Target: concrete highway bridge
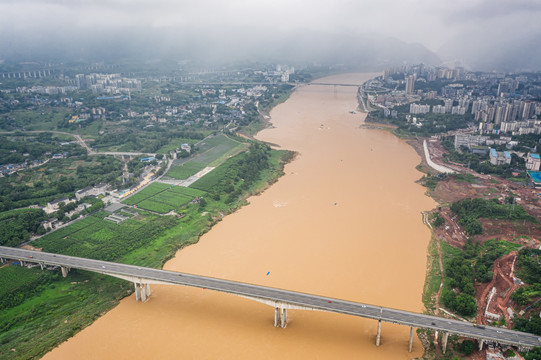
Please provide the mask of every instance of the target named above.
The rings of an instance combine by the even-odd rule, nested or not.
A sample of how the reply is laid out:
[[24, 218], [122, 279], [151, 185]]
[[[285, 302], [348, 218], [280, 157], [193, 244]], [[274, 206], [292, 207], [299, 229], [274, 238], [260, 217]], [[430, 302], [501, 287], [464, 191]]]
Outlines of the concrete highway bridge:
[[332, 83], [316, 82], [312, 82], [307, 85], [321, 85], [338, 86], [342, 86], [355, 87], [359, 87], [363, 85], [358, 84], [354, 84], [336, 83]]
[[79, 269], [114, 276], [134, 283], [136, 300], [146, 302], [150, 295], [150, 284], [185, 285], [229, 293], [266, 304], [274, 307], [274, 326], [285, 328], [287, 323], [287, 310], [293, 309], [304, 310], [316, 310], [357, 316], [377, 320], [376, 346], [380, 345], [382, 321], [410, 326], [409, 349], [411, 353], [414, 328], [420, 328], [434, 330], [442, 333], [442, 348], [445, 353], [449, 333], [478, 340], [480, 350], [486, 343], [514, 346], [521, 350], [528, 350], [536, 346], [541, 346], [541, 337], [531, 334], [494, 327], [475, 325], [471, 323], [373, 305], [280, 289], [228, 280], [177, 272], [70, 256], [0, 246], [0, 260], [3, 264], [9, 260], [19, 261], [21, 266], [39, 266], [43, 269], [60, 268], [64, 277], [68, 275], [69, 269]]

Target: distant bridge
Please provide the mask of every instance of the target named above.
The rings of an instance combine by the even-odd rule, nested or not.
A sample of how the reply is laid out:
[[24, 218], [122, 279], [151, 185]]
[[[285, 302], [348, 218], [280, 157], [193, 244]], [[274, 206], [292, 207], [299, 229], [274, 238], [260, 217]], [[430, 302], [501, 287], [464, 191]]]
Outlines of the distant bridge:
[[445, 351], [449, 334], [454, 334], [478, 340], [480, 350], [484, 343], [489, 343], [515, 346], [522, 350], [527, 350], [541, 345], [541, 337], [532, 334], [488, 326], [475, 325], [471, 323], [373, 305], [280, 289], [228, 280], [196, 275], [90, 259], [0, 246], [0, 262], [5, 263], [8, 259], [20, 261], [21, 266], [41, 266], [41, 268], [60, 267], [63, 277], [67, 276], [69, 270], [73, 268], [114, 276], [134, 283], [136, 300], [144, 302], [150, 297], [150, 284], [159, 284], [180, 285], [203, 288], [232, 294], [263, 303], [275, 308], [274, 326], [285, 328], [287, 324], [287, 309], [315, 310], [345, 314], [373, 319], [378, 321], [376, 337], [376, 346], [380, 345], [382, 321], [410, 326], [409, 343], [409, 351], [411, 352], [413, 340], [413, 331], [415, 327], [443, 332], [442, 343], [444, 353]]
[[338, 86], [356, 87], [358, 87], [363, 86], [360, 84], [352, 84], [336, 83], [332, 83], [316, 82], [312, 82], [307, 85], [321, 85]]

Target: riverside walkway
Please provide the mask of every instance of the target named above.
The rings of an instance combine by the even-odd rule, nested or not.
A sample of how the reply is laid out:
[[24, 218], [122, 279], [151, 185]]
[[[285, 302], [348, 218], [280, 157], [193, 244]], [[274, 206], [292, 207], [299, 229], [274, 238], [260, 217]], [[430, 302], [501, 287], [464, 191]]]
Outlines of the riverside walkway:
[[442, 345], [444, 353], [449, 333], [478, 340], [480, 350], [485, 343], [515, 346], [521, 350], [526, 350], [541, 345], [541, 338], [532, 334], [487, 326], [477, 326], [471, 323], [368, 304], [275, 288], [197, 275], [117, 263], [57, 254], [0, 246], [0, 260], [3, 264], [9, 260], [16, 260], [23, 266], [39, 266], [43, 269], [60, 268], [64, 277], [68, 275], [69, 269], [78, 269], [105, 274], [126, 280], [134, 283], [136, 300], [144, 302], [150, 297], [150, 284], [163, 284], [191, 286], [233, 294], [272, 306], [275, 308], [274, 326], [285, 328], [287, 324], [287, 310], [292, 309], [325, 311], [368, 318], [378, 320], [376, 339], [376, 345], [380, 346], [381, 330], [381, 321], [410, 326], [409, 351], [411, 351], [414, 327], [442, 332]]

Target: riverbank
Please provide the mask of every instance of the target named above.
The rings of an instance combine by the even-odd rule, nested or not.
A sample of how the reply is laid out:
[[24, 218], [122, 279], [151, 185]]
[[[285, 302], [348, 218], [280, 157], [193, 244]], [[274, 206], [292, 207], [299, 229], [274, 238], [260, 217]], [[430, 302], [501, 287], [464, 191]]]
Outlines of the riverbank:
[[[117, 306], [121, 299], [132, 294], [132, 285], [127, 282], [102, 275], [81, 271], [73, 271], [68, 278], [64, 279], [54, 272], [43, 271], [10, 266], [2, 271], [2, 311], [0, 317], [0, 357], [7, 359], [24, 359], [39, 358], [58, 345], [93, 323], [103, 315]], [[124, 225], [115, 225], [133, 227], [136, 221], [146, 222], [146, 230], [151, 230], [147, 235], [143, 230], [132, 235], [130, 240], [135, 241], [145, 234], [148, 238], [144, 245], [113, 260], [120, 262], [159, 268], [180, 249], [197, 242], [201, 235], [208, 231], [225, 216], [245, 205], [247, 198], [259, 193], [276, 181], [283, 173], [283, 166], [292, 159], [292, 153], [284, 150], [279, 151], [271, 150], [269, 158], [269, 167], [260, 173], [260, 178], [242, 191], [234, 201], [228, 201], [224, 192], [222, 198], [208, 197], [205, 201], [205, 206], [193, 204], [187, 206], [182, 217], [174, 216], [156, 217], [139, 210], [130, 210], [136, 215]], [[105, 235], [108, 230], [105, 222], [96, 213], [92, 218], [84, 221], [104, 222], [105, 228], [99, 230]], [[39, 240], [44, 251], [50, 250], [50, 246], [55, 246], [46, 240]], [[110, 238], [109, 248], [115, 240]], [[71, 244], [69, 252], [74, 250]]]
[[[386, 132], [359, 129], [365, 115], [351, 112], [356, 108], [355, 89], [351, 87], [306, 86], [299, 89], [285, 102], [271, 112], [273, 127], [260, 132], [258, 139], [299, 153], [296, 159], [284, 168], [285, 175], [259, 196], [249, 198], [249, 205], [224, 218], [196, 244], [185, 248], [163, 267], [168, 269], [318, 294], [421, 312], [422, 275], [425, 269], [425, 253], [429, 238], [427, 229], [419, 220], [420, 211], [434, 207], [432, 201], [423, 195], [424, 189], [414, 181], [420, 176], [415, 167], [419, 158], [404, 142]], [[225, 294], [199, 289], [153, 285], [151, 300], [144, 304], [137, 303], [131, 296], [90, 327], [47, 355], [46, 359], [97, 357], [145, 357], [177, 358], [180, 350], [183, 357], [200, 359], [307, 358], [356, 358], [361, 354], [368, 358], [401, 359], [423, 355], [420, 342], [414, 338], [413, 353], [408, 353], [409, 328], [385, 323], [382, 332], [382, 346], [374, 347], [376, 325], [373, 320], [323, 313], [292, 310], [288, 312], [287, 329], [277, 329], [272, 326], [275, 311], [265, 305]], [[357, 83], [370, 75], [347, 75], [332, 80], [341, 83], [348, 80]]]
[[[428, 250], [423, 302], [427, 313], [445, 317], [512, 329], [522, 329], [514, 325], [528, 323], [527, 305], [533, 304], [536, 298], [517, 303], [512, 295], [517, 288], [526, 293], [528, 286], [523, 287], [516, 276], [527, 277], [523, 271], [514, 269], [522, 253], [519, 249], [539, 249], [541, 233], [538, 222], [541, 217], [541, 209], [536, 192], [516, 179], [505, 179], [492, 175], [479, 174], [464, 165], [447, 162], [445, 155], [448, 151], [440, 142], [438, 137], [424, 138], [405, 134], [386, 123], [382, 124], [372, 122], [366, 127], [386, 129], [405, 139], [414, 148], [421, 158], [421, 162], [416, 168], [426, 174], [418, 182], [427, 187], [426, 194], [438, 202], [438, 207], [424, 213], [424, 223], [431, 229], [432, 235]], [[456, 356], [471, 358], [485, 358], [486, 349], [475, 352], [472, 340], [450, 336], [447, 353], [444, 357], [436, 334], [429, 331], [417, 331], [425, 348], [424, 359], [450, 358]], [[475, 225], [462, 223], [455, 209], [461, 201], [472, 202], [476, 205], [468, 209], [469, 213], [461, 215], [475, 220]], [[456, 266], [469, 269], [468, 273], [458, 276]], [[498, 353], [498, 348], [489, 352]]]

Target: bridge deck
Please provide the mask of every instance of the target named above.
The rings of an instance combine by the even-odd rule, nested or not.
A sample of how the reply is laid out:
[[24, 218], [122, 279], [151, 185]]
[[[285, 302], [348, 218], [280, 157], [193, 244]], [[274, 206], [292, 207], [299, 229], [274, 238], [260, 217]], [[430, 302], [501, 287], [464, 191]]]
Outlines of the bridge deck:
[[471, 323], [373, 305], [263, 286], [197, 275], [142, 267], [117, 263], [49, 253], [5, 247], [0, 247], [0, 258], [93, 271], [144, 283], [163, 283], [204, 288], [259, 299], [278, 302], [330, 312], [352, 315], [421, 328], [437, 330], [462, 336], [491, 342], [528, 348], [541, 345], [541, 338], [532, 334], [487, 326], [481, 327], [475, 326]]

